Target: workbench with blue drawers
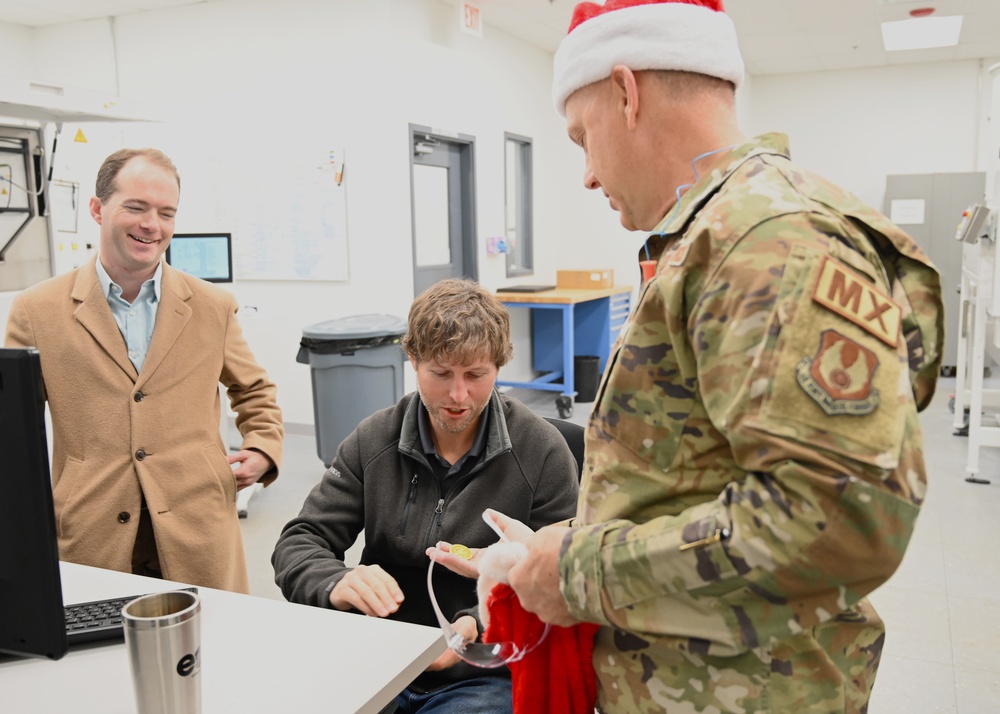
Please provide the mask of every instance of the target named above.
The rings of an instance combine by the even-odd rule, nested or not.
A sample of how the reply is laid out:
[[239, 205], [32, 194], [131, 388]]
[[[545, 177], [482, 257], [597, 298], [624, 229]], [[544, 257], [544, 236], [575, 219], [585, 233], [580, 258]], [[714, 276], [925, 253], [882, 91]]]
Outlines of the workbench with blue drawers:
[[556, 405], [560, 417], [567, 418], [572, 415], [575, 373], [574, 359], [578, 356], [596, 356], [599, 361], [599, 374], [603, 372], [612, 347], [631, 310], [632, 287], [625, 285], [606, 288], [573, 289], [559, 288], [531, 293], [497, 292], [498, 299], [509, 308], [528, 308], [531, 312], [532, 354], [532, 367], [540, 375], [529, 381], [498, 380], [496, 385], [557, 392]]

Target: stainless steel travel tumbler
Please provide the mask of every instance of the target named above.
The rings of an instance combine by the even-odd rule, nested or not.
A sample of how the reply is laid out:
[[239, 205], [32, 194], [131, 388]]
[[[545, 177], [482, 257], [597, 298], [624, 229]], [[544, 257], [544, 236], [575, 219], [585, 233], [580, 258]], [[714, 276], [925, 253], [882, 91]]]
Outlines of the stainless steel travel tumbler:
[[136, 700], [138, 714], [201, 714], [200, 600], [197, 594], [186, 591], [169, 591], [142, 596], [126, 604], [122, 609], [125, 637]]

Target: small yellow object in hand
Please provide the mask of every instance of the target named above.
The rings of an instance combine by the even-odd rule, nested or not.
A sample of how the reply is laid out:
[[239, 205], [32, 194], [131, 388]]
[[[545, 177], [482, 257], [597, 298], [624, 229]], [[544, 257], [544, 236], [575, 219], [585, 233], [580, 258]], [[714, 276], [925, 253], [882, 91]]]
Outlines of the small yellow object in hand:
[[459, 544], [453, 544], [450, 548], [451, 553], [461, 558], [468, 560], [473, 557], [472, 551], [466, 546]]

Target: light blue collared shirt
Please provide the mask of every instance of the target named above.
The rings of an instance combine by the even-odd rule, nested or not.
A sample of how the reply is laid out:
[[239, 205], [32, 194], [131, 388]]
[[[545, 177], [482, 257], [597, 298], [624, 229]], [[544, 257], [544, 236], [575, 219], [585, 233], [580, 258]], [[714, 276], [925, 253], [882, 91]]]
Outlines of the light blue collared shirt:
[[140, 372], [148, 350], [155, 324], [156, 313], [161, 293], [162, 261], [157, 267], [153, 277], [143, 283], [134, 301], [130, 304], [121, 297], [123, 289], [113, 281], [98, 258], [96, 265], [97, 274], [100, 284], [126, 344], [129, 358], [138, 372]]

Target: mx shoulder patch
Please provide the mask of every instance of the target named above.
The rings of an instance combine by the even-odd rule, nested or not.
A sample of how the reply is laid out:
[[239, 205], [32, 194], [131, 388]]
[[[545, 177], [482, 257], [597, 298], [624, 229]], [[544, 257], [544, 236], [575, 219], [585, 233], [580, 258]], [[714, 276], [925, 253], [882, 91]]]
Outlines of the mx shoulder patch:
[[812, 296], [816, 303], [852, 322], [892, 347], [896, 347], [899, 339], [902, 310], [896, 302], [865, 279], [836, 260], [825, 256]]

